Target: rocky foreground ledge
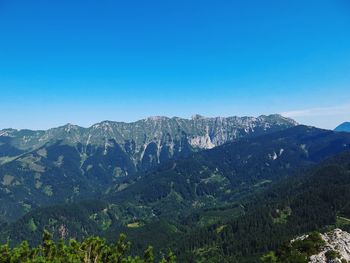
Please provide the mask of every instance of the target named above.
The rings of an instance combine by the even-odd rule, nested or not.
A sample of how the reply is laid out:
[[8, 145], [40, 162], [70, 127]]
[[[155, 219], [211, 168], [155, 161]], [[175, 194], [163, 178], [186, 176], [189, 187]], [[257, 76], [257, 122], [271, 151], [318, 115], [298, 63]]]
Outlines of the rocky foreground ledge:
[[[325, 243], [322, 247], [318, 254], [314, 255], [310, 257], [309, 263], [350, 263], [350, 233], [337, 228], [332, 231], [328, 232], [324, 234], [321, 234], [321, 238], [323, 239]], [[294, 240], [303, 240], [309, 237], [305, 235]]]

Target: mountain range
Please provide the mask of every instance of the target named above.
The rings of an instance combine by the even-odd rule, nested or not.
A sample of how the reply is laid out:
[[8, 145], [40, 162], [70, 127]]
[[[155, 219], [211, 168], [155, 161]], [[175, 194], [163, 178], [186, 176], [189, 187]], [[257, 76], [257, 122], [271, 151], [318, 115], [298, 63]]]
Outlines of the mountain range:
[[297, 235], [316, 230], [320, 231], [334, 227], [342, 227], [349, 231], [350, 221], [348, 189], [350, 154], [350, 134], [301, 125], [290, 119], [277, 115], [250, 117], [207, 118], [197, 115], [190, 119], [154, 117], [132, 123], [104, 122], [86, 128], [70, 125], [44, 131], [17, 130], [7, 129], [0, 131], [0, 216], [0, 241], [14, 245], [26, 239], [32, 244], [39, 244], [43, 230], [49, 230], [55, 239], [84, 238], [93, 235], [103, 236], [109, 241], [115, 241], [119, 233], [126, 233], [134, 245], [134, 253], [140, 253], [149, 243], [162, 253], [166, 253], [169, 248], [176, 252], [179, 262], [259, 262], [259, 257], [270, 250], [275, 250], [285, 242]]
[[288, 128], [296, 125], [295, 121], [276, 115], [252, 117], [205, 118], [196, 114], [191, 120], [178, 118], [152, 117], [132, 123], [112, 122], [107, 121], [85, 128], [69, 124], [61, 127], [43, 131], [19, 130], [7, 129], [0, 131], [0, 199], [5, 200], [0, 203], [0, 219], [9, 220], [15, 219], [34, 208], [76, 200], [97, 197], [108, 190], [125, 177], [147, 170], [171, 159], [187, 156], [193, 152], [214, 147], [240, 138], [251, 137]]

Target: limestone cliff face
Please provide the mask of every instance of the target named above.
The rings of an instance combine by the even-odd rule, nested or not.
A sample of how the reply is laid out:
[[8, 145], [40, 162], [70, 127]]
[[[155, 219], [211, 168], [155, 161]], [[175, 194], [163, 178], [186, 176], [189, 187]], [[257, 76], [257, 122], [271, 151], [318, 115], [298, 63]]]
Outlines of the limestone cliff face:
[[[63, 144], [73, 146], [78, 146], [83, 162], [95, 148], [102, 148], [105, 156], [110, 151], [117, 147], [120, 154], [127, 155], [136, 167], [147, 167], [190, 152], [194, 150], [209, 149], [240, 138], [255, 136], [291, 127], [297, 125], [295, 121], [276, 114], [267, 116], [251, 117], [223, 117], [207, 118], [196, 114], [191, 119], [160, 117], [151, 117], [131, 123], [105, 121], [85, 128], [70, 124], [64, 126], [43, 131], [19, 130], [8, 129], [0, 131], [0, 148], [5, 147], [9, 153], [2, 158], [7, 162], [11, 158], [20, 154], [37, 149], [51, 143], [59, 141]], [[0, 164], [3, 162], [0, 155]]]

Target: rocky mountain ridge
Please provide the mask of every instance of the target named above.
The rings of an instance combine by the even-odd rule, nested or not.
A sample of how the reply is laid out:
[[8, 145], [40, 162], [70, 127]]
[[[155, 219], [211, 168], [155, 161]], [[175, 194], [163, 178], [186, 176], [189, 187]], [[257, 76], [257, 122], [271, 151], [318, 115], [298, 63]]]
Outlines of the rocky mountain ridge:
[[209, 149], [214, 147], [239, 138], [252, 135], [257, 135], [298, 125], [295, 121], [278, 115], [274, 115], [254, 117], [226, 117], [206, 118], [200, 115], [196, 115], [189, 119], [184, 119], [176, 117], [171, 118], [165, 117], [151, 117], [131, 123], [106, 121], [95, 124], [88, 128], [84, 128], [76, 125], [70, 124], [44, 131], [5, 129], [0, 131], [0, 151], [6, 144], [7, 148], [7, 152], [6, 156], [16, 156], [19, 152], [23, 153], [29, 151], [39, 148], [49, 143], [60, 141], [65, 144], [72, 145], [80, 145], [80, 151], [85, 155], [88, 151], [89, 146], [94, 146], [103, 147], [105, 153], [114, 142], [121, 146], [122, 150], [132, 157], [135, 164], [139, 163], [144, 157], [152, 152], [151, 160], [160, 163], [162, 158], [168, 159], [189, 148], [198, 149]]
[[296, 122], [278, 115], [250, 117], [207, 118], [197, 115], [190, 119], [159, 117], [152, 117], [131, 123], [105, 121], [85, 128], [70, 124], [64, 126], [43, 131], [20, 130], [8, 129], [0, 131], [0, 200], [3, 200], [0, 210], [1, 215], [5, 218], [14, 218], [39, 206], [63, 202], [70, 202], [77, 199], [97, 197], [128, 176], [144, 172], [171, 159], [176, 159], [188, 156], [196, 151], [212, 148], [240, 138], [253, 137], [278, 131], [295, 126]]

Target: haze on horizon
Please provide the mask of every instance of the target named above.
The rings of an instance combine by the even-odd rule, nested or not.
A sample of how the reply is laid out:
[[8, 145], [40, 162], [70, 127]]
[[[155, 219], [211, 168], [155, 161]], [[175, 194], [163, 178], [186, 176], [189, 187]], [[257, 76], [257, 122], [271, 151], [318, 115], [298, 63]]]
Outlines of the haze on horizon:
[[122, 121], [134, 121], [151, 116], [175, 116], [187, 118], [194, 114], [211, 117], [218, 116], [254, 116], [277, 113], [290, 117], [303, 124], [332, 129], [340, 123], [350, 119], [350, 3], [344, 0], [328, 1], [257, 1], [178, 1], [174, 2], [154, 1], [107, 1], [103, 2], [63, 0], [55, 3], [42, 0], [31, 2], [1, 0], [0, 5], [0, 128], [15, 128], [46, 129], [70, 123], [86, 127], [103, 120]]

